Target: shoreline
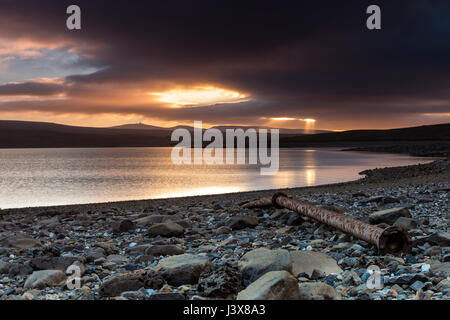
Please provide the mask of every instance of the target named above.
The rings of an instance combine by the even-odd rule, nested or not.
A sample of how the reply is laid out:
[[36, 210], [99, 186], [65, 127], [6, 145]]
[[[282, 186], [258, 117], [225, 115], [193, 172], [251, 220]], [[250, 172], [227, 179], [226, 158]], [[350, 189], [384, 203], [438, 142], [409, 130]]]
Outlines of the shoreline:
[[[450, 158], [425, 164], [362, 171], [367, 176], [352, 182], [297, 188], [246, 192], [216, 195], [52, 207], [0, 210], [0, 300], [165, 300], [270, 299], [272, 292], [260, 278], [269, 276], [290, 286], [273, 286], [282, 298], [311, 300], [450, 300], [450, 234], [448, 230], [450, 199]], [[407, 231], [412, 241], [412, 252], [401, 256], [381, 255], [373, 245], [286, 209], [268, 208], [243, 209], [242, 205], [246, 202], [269, 196], [280, 190], [297, 199], [384, 228], [394, 225]], [[383, 287], [374, 290], [367, 285], [370, 265], [380, 268]], [[68, 266], [75, 266], [80, 271], [80, 284], [75, 288], [68, 286]], [[373, 220], [373, 212], [378, 212], [377, 221]]]
[[[382, 174], [391, 171], [400, 171], [409, 172], [414, 170], [414, 168], [431, 168], [440, 163], [450, 163], [450, 159], [443, 158], [424, 164], [370, 169], [360, 172], [361, 178], [351, 181], [311, 186], [247, 191], [205, 195], [184, 196], [180, 197], [116, 201], [92, 203], [60, 205], [0, 209], [0, 215], [14, 213], [28, 213], [33, 214], [51, 211], [60, 211], [60, 213], [83, 210], [97, 210], [106, 209], [109, 207], [115, 207], [123, 209], [138, 210], [153, 205], [157, 205], [162, 203], [173, 202], [174, 204], [183, 203], [189, 204], [196, 201], [219, 201], [224, 198], [242, 199], [243, 202], [248, 197], [255, 199], [259, 197], [267, 197], [277, 192], [294, 193], [306, 193], [314, 191], [321, 192], [331, 192], [341, 190], [349, 190], [364, 189], [381, 186], [384, 182], [385, 185], [416, 183], [433, 181], [436, 182], [450, 180], [450, 174], [447, 168], [444, 174], [434, 175], [433, 173], [421, 172], [412, 176], [408, 176], [408, 172], [403, 178], [389, 179], [389, 175], [385, 175], [382, 180], [371, 177], [375, 171]], [[368, 177], [365, 173], [369, 173]]]

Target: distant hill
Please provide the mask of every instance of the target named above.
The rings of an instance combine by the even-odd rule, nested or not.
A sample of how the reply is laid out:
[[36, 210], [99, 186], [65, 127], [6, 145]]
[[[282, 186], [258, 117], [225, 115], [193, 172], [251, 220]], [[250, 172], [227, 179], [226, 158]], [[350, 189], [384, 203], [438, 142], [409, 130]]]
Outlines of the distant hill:
[[[134, 124], [127, 124], [111, 127], [111, 129], [122, 129], [145, 130], [168, 130], [172, 131], [179, 128], [184, 128], [189, 130], [193, 130], [193, 127], [189, 126], [185, 126], [165, 127], [161, 127], [139, 123]], [[292, 129], [280, 128], [280, 134], [291, 134], [295, 135], [306, 134], [313, 134], [331, 132], [326, 130], [316, 130], [296, 129]], [[241, 129], [246, 130], [252, 128], [256, 128], [253, 126], [216, 126], [212, 127], [220, 130], [224, 131], [227, 129]], [[271, 129], [273, 128], [267, 127], [255, 127], [261, 129]]]
[[98, 128], [69, 126], [51, 123], [19, 121], [3, 121], [0, 121], [0, 148], [62, 148], [85, 147], [160, 147], [170, 145], [170, 131], [164, 130], [136, 130], [132, 129], [128, 130], [107, 128]]
[[287, 147], [300, 146], [305, 143], [310, 143], [315, 142], [319, 143], [332, 142], [350, 142], [373, 141], [419, 141], [430, 140], [443, 141], [450, 140], [450, 124], [439, 124], [435, 125], [427, 125], [415, 127], [381, 130], [352, 130], [341, 132], [324, 133], [312, 135], [304, 136], [285, 137], [280, 141], [280, 145]]
[[[188, 126], [181, 126], [170, 128], [164, 128], [142, 124], [134, 125], [127, 125], [110, 128], [99, 128], [72, 126], [41, 122], [17, 121], [0, 120], [0, 148], [63, 148], [86, 147], [162, 147], [175, 145], [177, 143], [170, 140], [172, 130], [179, 128], [194, 129]], [[280, 147], [299, 147], [322, 146], [357, 147], [361, 150], [368, 150], [367, 146], [376, 146], [378, 151], [383, 151], [384, 146], [389, 145], [393, 153], [392, 146], [407, 142], [413, 146], [406, 149], [410, 150], [419, 144], [431, 145], [428, 141], [438, 141], [442, 142], [437, 149], [432, 146], [432, 150], [440, 150], [443, 142], [446, 149], [450, 142], [450, 124], [435, 125], [387, 130], [354, 130], [342, 132], [311, 134], [305, 134], [303, 130], [282, 129], [280, 136]], [[238, 127], [217, 126], [219, 130]], [[240, 127], [245, 130], [250, 127]]]
[[161, 127], [150, 125], [145, 124], [141, 123], [136, 123], [138, 124], [127, 124], [116, 126], [110, 127], [110, 129], [124, 129], [143, 130], [167, 130], [168, 128]]
[[280, 147], [338, 147], [345, 148], [349, 151], [365, 151], [389, 153], [399, 153], [417, 156], [446, 157], [450, 157], [450, 124], [439, 124], [416, 127], [382, 130], [353, 130], [342, 132], [326, 133], [304, 136], [280, 136]]

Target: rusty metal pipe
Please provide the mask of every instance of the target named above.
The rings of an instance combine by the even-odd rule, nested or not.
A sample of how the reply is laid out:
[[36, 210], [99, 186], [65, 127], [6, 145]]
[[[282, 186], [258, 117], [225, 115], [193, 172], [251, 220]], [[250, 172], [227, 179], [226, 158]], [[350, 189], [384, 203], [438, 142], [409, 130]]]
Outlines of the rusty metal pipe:
[[244, 208], [255, 208], [268, 207], [273, 206], [272, 199], [273, 198], [268, 197], [267, 198], [263, 198], [250, 202], [247, 203], [242, 206]]
[[[378, 248], [380, 252], [384, 254], [389, 253], [398, 255], [399, 254], [410, 252], [412, 242], [408, 234], [401, 229], [396, 227], [389, 227], [385, 229], [380, 228], [358, 220], [353, 219], [344, 215], [290, 198], [284, 194], [278, 191], [272, 198], [272, 204], [279, 208], [286, 208], [340, 230], [374, 245]], [[261, 204], [267, 204], [267, 199], [261, 199]], [[253, 202], [253, 207], [257, 202]]]

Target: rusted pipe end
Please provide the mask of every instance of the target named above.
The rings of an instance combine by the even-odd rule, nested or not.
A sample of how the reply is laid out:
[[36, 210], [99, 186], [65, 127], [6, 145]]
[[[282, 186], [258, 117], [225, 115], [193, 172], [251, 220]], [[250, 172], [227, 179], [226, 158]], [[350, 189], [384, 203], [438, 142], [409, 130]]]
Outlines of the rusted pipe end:
[[276, 192], [272, 197], [272, 202], [273, 206], [279, 209], [285, 208], [283, 207], [279, 205], [278, 205], [276, 201], [279, 196], [289, 197], [284, 193], [282, 192]]
[[400, 228], [391, 226], [383, 230], [383, 231], [378, 241], [378, 248], [382, 254], [391, 253], [389, 254], [399, 255], [404, 253], [408, 253], [411, 249], [412, 245], [412, 242], [408, 234]]

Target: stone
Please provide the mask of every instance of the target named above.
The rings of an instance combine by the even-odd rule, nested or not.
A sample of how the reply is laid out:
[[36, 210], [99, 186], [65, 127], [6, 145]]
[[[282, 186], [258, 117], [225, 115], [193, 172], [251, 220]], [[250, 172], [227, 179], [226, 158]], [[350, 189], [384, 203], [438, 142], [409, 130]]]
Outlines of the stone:
[[421, 289], [426, 285], [423, 282], [419, 281], [415, 281], [411, 286], [410, 284], [410, 288], [417, 292], [417, 291]]
[[426, 242], [429, 242], [439, 246], [444, 247], [450, 246], [450, 232], [438, 232], [429, 236], [424, 239]]
[[162, 236], [163, 237], [178, 237], [183, 235], [184, 233], [184, 228], [181, 226], [173, 222], [169, 221], [168, 222], [155, 224], [149, 227], [148, 230], [147, 235], [150, 237]]
[[94, 248], [96, 249], [86, 251], [84, 255], [86, 259], [87, 262], [93, 262], [96, 260], [103, 258], [105, 258], [105, 251], [103, 248], [97, 247], [99, 248]]
[[100, 248], [103, 249], [103, 250], [106, 255], [117, 254], [121, 251], [120, 250], [114, 243], [110, 242], [99, 242], [95, 243], [95, 246]]
[[233, 230], [240, 230], [248, 227], [252, 228], [258, 225], [258, 220], [256, 217], [248, 216], [233, 216], [228, 220], [227, 225], [227, 226]]
[[0, 274], [7, 274], [9, 273], [9, 269], [10, 265], [8, 262], [2, 261], [0, 259]]
[[297, 213], [292, 213], [289, 217], [286, 223], [289, 226], [297, 226], [301, 225], [306, 221]]
[[151, 263], [155, 260], [155, 257], [151, 255], [147, 255], [146, 254], [142, 255], [139, 255], [134, 261], [135, 263], [142, 264], [142, 263], [146, 264]]
[[135, 223], [132, 221], [128, 219], [126, 219], [113, 223], [112, 228], [112, 232], [115, 233], [119, 233], [128, 232], [135, 229]]
[[320, 299], [327, 300], [340, 300], [341, 298], [334, 288], [327, 284], [322, 282], [313, 282], [309, 283], [303, 283], [299, 284], [299, 300], [316, 300]]
[[151, 246], [147, 244], [143, 244], [145, 245], [138, 245], [131, 247], [129, 247], [125, 249], [125, 253], [133, 255], [144, 254], [146, 250]]
[[9, 277], [22, 276], [28, 275], [32, 273], [33, 271], [32, 267], [28, 264], [18, 263], [11, 263], [9, 266], [9, 271], [8, 273]]
[[436, 285], [436, 289], [440, 291], [443, 291], [447, 289], [450, 289], [450, 279], [445, 279], [441, 281]]
[[313, 251], [291, 251], [290, 255], [292, 262], [292, 272], [294, 276], [296, 276], [303, 272], [307, 274], [310, 278], [315, 269], [322, 272], [326, 275], [334, 273], [339, 274], [343, 271], [338, 265], [336, 261], [331, 257], [322, 253]]
[[429, 257], [436, 256], [440, 256], [442, 252], [442, 250], [440, 246], [433, 246], [425, 250], [424, 255], [427, 256], [431, 256]]
[[97, 259], [96, 259], [93, 261], [95, 265], [101, 265], [107, 261], [106, 258], [102, 257]]
[[31, 259], [30, 264], [31, 267], [36, 270], [59, 270], [64, 271], [71, 265], [76, 261], [77, 261], [81, 258], [77, 257], [65, 256], [57, 257], [41, 256], [43, 257], [38, 257]]
[[145, 250], [145, 254], [155, 256], [169, 256], [183, 254], [184, 252], [183, 248], [181, 246], [177, 245], [151, 245]]
[[65, 275], [61, 270], [42, 270], [40, 271], [36, 271], [31, 274], [27, 279], [24, 285], [24, 288], [30, 288], [43, 289], [47, 287], [51, 287], [56, 286], [60, 284], [67, 279]]
[[245, 290], [238, 293], [237, 300], [298, 300], [300, 296], [299, 287], [296, 279], [288, 271], [271, 271], [266, 273], [248, 286]]
[[444, 262], [444, 263], [432, 265], [431, 268], [431, 272], [437, 275], [441, 275], [445, 277], [449, 277], [450, 275], [450, 262]]
[[425, 282], [429, 279], [424, 275], [419, 273], [415, 273], [413, 274], [401, 274], [397, 276], [391, 277], [388, 279], [387, 283], [390, 284], [397, 284], [401, 285], [406, 284], [411, 284], [417, 281]]
[[38, 248], [42, 247], [42, 244], [37, 240], [27, 235], [19, 233], [13, 233], [15, 234], [0, 235], [0, 247], [9, 248], [23, 249]]
[[288, 251], [283, 249], [271, 250], [263, 248], [259, 248], [246, 253], [237, 264], [242, 274], [244, 285], [247, 285], [253, 282], [267, 272], [272, 271], [280, 271], [284, 270], [290, 272], [292, 271], [292, 262]]
[[401, 217], [397, 219], [394, 224], [395, 227], [398, 227], [406, 231], [414, 229], [416, 229], [418, 225], [417, 221], [415, 219], [403, 217]]
[[155, 270], [161, 274], [168, 284], [176, 286], [187, 284], [197, 284], [201, 274], [210, 270], [211, 269], [211, 265], [207, 257], [193, 254], [183, 254], [168, 257], [161, 259], [155, 269]]
[[230, 227], [224, 226], [219, 227], [216, 231], [216, 234], [220, 235], [221, 234], [228, 234], [232, 233], [232, 229]]
[[212, 273], [206, 273], [202, 274], [198, 282], [198, 290], [203, 296], [208, 297], [221, 298], [225, 299], [239, 292], [242, 288], [242, 275], [238, 268], [228, 263], [226, 263], [214, 269]]
[[151, 269], [144, 269], [115, 275], [109, 278], [105, 279], [101, 285], [99, 290], [100, 295], [108, 297], [117, 296], [123, 292], [130, 291], [135, 291], [144, 288], [148, 289], [159, 290], [165, 284], [165, 280], [158, 273]]
[[378, 211], [375, 212], [369, 215], [369, 222], [372, 224], [386, 223], [390, 225], [394, 224], [397, 220], [397, 219], [401, 217], [412, 218], [411, 214], [409, 212], [408, 208], [404, 207], [397, 207], [399, 208], [394, 208]]
[[143, 227], [150, 225], [171, 221], [173, 222], [180, 219], [180, 216], [176, 215], [151, 215], [137, 219], [134, 221], [136, 225]]
[[126, 256], [121, 255], [113, 254], [115, 255], [111, 255], [107, 256], [106, 260], [109, 262], [117, 263], [119, 264], [126, 263], [128, 262], [128, 258], [124, 257]]

